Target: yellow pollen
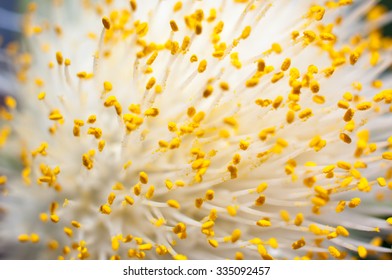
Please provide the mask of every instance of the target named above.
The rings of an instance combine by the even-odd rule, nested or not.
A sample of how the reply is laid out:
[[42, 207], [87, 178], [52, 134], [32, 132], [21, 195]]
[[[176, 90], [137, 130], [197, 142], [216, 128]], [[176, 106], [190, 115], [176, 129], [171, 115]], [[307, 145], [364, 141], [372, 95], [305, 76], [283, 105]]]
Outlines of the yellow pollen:
[[359, 198], [354, 198], [350, 200], [349, 204], [348, 204], [350, 208], [354, 208], [360, 205], [361, 201], [361, 199]]
[[342, 226], [338, 226], [336, 229], [336, 233], [339, 235], [346, 237], [350, 236], [349, 235], [349, 231], [345, 228]]
[[109, 205], [105, 204], [103, 205], [101, 205], [100, 208], [100, 212], [103, 214], [109, 215], [111, 212], [112, 211]]
[[110, 19], [107, 17], [103, 17], [102, 19], [102, 23], [105, 29], [108, 30], [112, 27], [111, 26]]
[[112, 84], [110, 82], [106, 81], [103, 83], [104, 90], [107, 92], [110, 92], [113, 88]]
[[304, 220], [304, 217], [302, 213], [298, 213], [295, 218], [294, 223], [296, 226], [300, 226]]
[[385, 152], [382, 154], [382, 158], [386, 160], [392, 160], [392, 152]]
[[136, 28], [136, 32], [139, 37], [144, 37], [147, 33], [149, 29], [148, 23], [144, 22], [145, 23], [140, 23]]
[[295, 250], [299, 249], [306, 245], [306, 243], [304, 239], [305, 238], [303, 238], [299, 240], [294, 242], [293, 244], [292, 242], [292, 249]]
[[216, 248], [220, 245], [219, 244], [216, 240], [213, 239], [209, 239], [208, 241], [211, 246], [215, 248]]
[[177, 32], [179, 29], [175, 21], [173, 20], [170, 21], [170, 26], [173, 32]]
[[180, 209], [180, 205], [179, 202], [178, 202], [175, 200], [169, 200], [165, 203], [167, 203], [167, 205], [171, 207], [176, 209]]
[[51, 216], [50, 214], [50, 218], [53, 223], [58, 223], [60, 219], [56, 214], [52, 214]]
[[134, 199], [131, 197], [127, 195], [124, 197], [125, 202], [129, 204], [129, 205], [133, 205], [134, 203]]
[[148, 177], [147, 173], [143, 172], [140, 172], [139, 175], [139, 179], [142, 184], [147, 184], [148, 182]]
[[368, 253], [366, 248], [362, 246], [358, 246], [357, 250], [358, 252], [358, 256], [359, 254], [360, 258], [364, 259], [366, 258]]
[[71, 225], [76, 228], [80, 228], [81, 226], [81, 224], [79, 222], [75, 221], [71, 221]]
[[27, 234], [22, 234], [18, 236], [18, 238], [19, 242], [24, 243], [30, 241], [30, 236]]
[[64, 60], [63, 56], [61, 52], [56, 52], [56, 60], [58, 64], [58, 65], [62, 65], [63, 64], [63, 60]]
[[206, 60], [202, 60], [199, 64], [198, 68], [198, 72], [201, 73], [202, 73], [206, 70], [207, 66], [207, 62]]
[[336, 258], [340, 258], [341, 256], [341, 252], [336, 248], [332, 246], [330, 246], [329, 245], [328, 250], [331, 255], [332, 256]]
[[271, 222], [270, 221], [265, 219], [260, 219], [262, 220], [258, 220], [256, 223], [256, 225], [257, 225], [261, 227], [269, 227], [271, 226]]
[[73, 235], [73, 230], [72, 229], [68, 227], [64, 227], [64, 229], [63, 229], [65, 234], [69, 237], [72, 237]]

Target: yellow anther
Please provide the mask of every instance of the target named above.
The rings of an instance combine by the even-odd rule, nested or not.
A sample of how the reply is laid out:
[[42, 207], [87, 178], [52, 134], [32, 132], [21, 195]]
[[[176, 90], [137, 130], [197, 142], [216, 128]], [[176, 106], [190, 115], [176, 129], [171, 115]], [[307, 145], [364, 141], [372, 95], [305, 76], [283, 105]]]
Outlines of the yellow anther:
[[174, 200], [169, 200], [165, 203], [167, 203], [167, 205], [171, 207], [176, 209], [180, 209], [180, 205], [178, 201]]
[[239, 146], [241, 150], [247, 150], [250, 144], [249, 142], [244, 140], [240, 140]]
[[240, 229], [237, 229], [233, 230], [233, 231], [231, 235], [231, 242], [234, 243], [238, 241], [241, 237], [241, 231]]
[[280, 44], [277, 43], [273, 43], [271, 46], [271, 50], [276, 53], [279, 54], [280, 54], [283, 50]]
[[346, 122], [348, 122], [352, 120], [354, 116], [354, 110], [350, 108], [350, 109], [347, 110], [343, 117], [343, 120]]
[[31, 233], [33, 234], [30, 234], [30, 239], [32, 243], [38, 243], [40, 240], [40, 238], [38, 234], [34, 233]]
[[146, 64], [150, 66], [151, 65], [153, 64], [156, 59], [158, 55], [158, 52], [156, 51], [154, 51], [148, 59], [146, 63]]
[[370, 102], [362, 102], [356, 105], [357, 109], [362, 111], [370, 109], [372, 107], [372, 103]]
[[202, 73], [206, 70], [207, 66], [207, 62], [206, 60], [202, 60], [199, 64], [198, 68], [198, 72], [201, 73]]
[[155, 190], [155, 189], [154, 185], [151, 185], [146, 193], [146, 195], [145, 195], [147, 199], [151, 199], [153, 197]]
[[274, 74], [272, 78], [271, 77], [271, 82], [274, 83], [278, 82], [280, 80], [284, 77], [284, 72], [279, 72], [275, 74]]
[[336, 212], [339, 213], [343, 211], [344, 211], [346, 204], [346, 202], [344, 201], [339, 201], [339, 202], [336, 208], [335, 209]]
[[44, 92], [40, 92], [37, 97], [39, 101], [40, 100], [44, 100], [46, 96], [46, 93]]
[[106, 141], [104, 140], [100, 140], [98, 144], [98, 148], [99, 152], [102, 152], [106, 144]]
[[294, 220], [294, 224], [297, 226], [300, 226], [304, 220], [304, 217], [302, 213], [298, 213], [295, 218]]
[[257, 188], [256, 189], [257, 192], [260, 193], [264, 192], [268, 187], [268, 184], [264, 182], [260, 184], [259, 184]]
[[337, 166], [333, 165], [329, 165], [325, 167], [324, 167], [322, 171], [323, 173], [327, 173], [332, 172], [335, 168]]
[[376, 179], [378, 180], [377, 181], [379, 185], [379, 186], [384, 187], [388, 184], [387, 183], [385, 179], [386, 178], [380, 177]]
[[106, 92], [110, 92], [113, 88], [112, 84], [110, 82], [106, 81], [103, 83], [103, 87]]
[[202, 229], [210, 229], [215, 225], [214, 221], [210, 220], [202, 224]]
[[159, 245], [158, 247], [157, 245], [156, 252], [158, 255], [164, 255], [168, 253], [168, 248], [167, 250], [166, 246], [162, 245]]
[[100, 207], [100, 212], [103, 214], [109, 215], [111, 212], [112, 211], [110, 206], [106, 204], [102, 205]]
[[336, 40], [336, 36], [333, 34], [329, 32], [323, 32], [320, 34], [320, 38], [323, 40], [328, 41], [334, 41]]
[[63, 229], [65, 234], [69, 237], [72, 237], [73, 235], [73, 230], [72, 229], [68, 227], [64, 227], [64, 229]]
[[386, 219], [386, 222], [390, 225], [392, 225], [392, 217], [390, 217]]
[[124, 201], [130, 205], [133, 205], [134, 203], [134, 199], [131, 197], [127, 195], [124, 197]]
[[206, 98], [210, 96], [213, 92], [214, 89], [212, 85], [207, 85], [204, 91], [203, 92], [203, 97]]
[[120, 245], [120, 243], [117, 237], [112, 237], [111, 242], [112, 249], [113, 251], [117, 251], [119, 249]]
[[146, 85], [146, 90], [150, 90], [155, 85], [156, 81], [155, 77], [151, 77], [148, 81]]
[[174, 258], [172, 259], [177, 260], [187, 260], [188, 259], [187, 256], [180, 254], [178, 254], [172, 257]]
[[15, 109], [17, 105], [17, 101], [12, 97], [11, 96], [7, 96], [4, 98], [4, 102], [6, 106], [10, 109]]
[[63, 118], [62, 114], [57, 110], [53, 110], [50, 114], [49, 116], [49, 120], [56, 121], [62, 120]]
[[102, 23], [105, 29], [108, 30], [111, 28], [111, 23], [109, 18], [107, 17], [103, 17], [102, 19]]
[[113, 201], [115, 200], [116, 196], [112, 191], [108, 196], [107, 201], [109, 205], [112, 205]]
[[309, 85], [310, 88], [313, 93], [318, 93], [320, 89], [320, 85], [319, 84], [316, 80], [312, 80]]
[[289, 110], [286, 115], [286, 122], [289, 123], [289, 124], [293, 122], [295, 118], [295, 112], [293, 110]]
[[176, 234], [180, 233], [184, 233], [186, 230], [186, 225], [183, 223], [179, 223], [174, 227], [173, 228], [173, 232]]
[[195, 207], [197, 208], [201, 208], [202, 205], [204, 201], [202, 198], [196, 198], [195, 201]]
[[295, 250], [299, 249], [306, 245], [306, 243], [304, 239], [304, 238], [299, 239], [301, 240], [296, 241], [293, 243], [292, 244], [292, 249]]
[[173, 20], [170, 21], [170, 26], [173, 32], [177, 32], [179, 29], [175, 21]]
[[237, 214], [237, 207], [230, 205], [226, 207], [226, 209], [229, 215], [232, 216], [236, 216]]
[[148, 182], [148, 177], [147, 173], [143, 172], [140, 172], [139, 175], [139, 179], [142, 184], [147, 184]]
[[304, 37], [306, 38], [309, 43], [313, 42], [316, 38], [317, 37], [316, 33], [310, 30], [307, 30], [303, 32]]
[[196, 35], [200, 35], [201, 34], [203, 29], [202, 26], [201, 22], [197, 22], [195, 26], [195, 33]]
[[152, 248], [152, 244], [150, 243], [147, 243], [139, 245], [139, 250], [151, 250]]
[[136, 34], [140, 37], [144, 37], [148, 32], [149, 28], [148, 23], [144, 22], [145, 23], [139, 23], [136, 28]]
[[190, 58], [190, 61], [191, 63], [196, 62], [198, 61], [198, 57], [196, 55], [192, 55]]
[[362, 246], [358, 246], [357, 250], [358, 254], [360, 257], [360, 258], [364, 259], [366, 258], [368, 253], [366, 248]]
[[58, 64], [58, 65], [62, 65], [64, 60], [63, 56], [61, 52], [56, 52], [56, 60]]
[[313, 114], [312, 110], [309, 108], [307, 108], [305, 109], [298, 113], [300, 114], [298, 115], [300, 119], [306, 119], [312, 116]]
[[27, 234], [22, 234], [18, 236], [18, 238], [19, 242], [24, 243], [30, 241], [30, 236]]
[[95, 123], [97, 118], [96, 119], [96, 115], [90, 115], [87, 120], [87, 123], [91, 124]]
[[72, 222], [71, 220], [71, 225], [76, 228], [80, 228], [81, 226], [81, 224], [77, 221], [73, 220]]
[[102, 136], [102, 130], [100, 128], [96, 128], [90, 127], [87, 132], [87, 134], [92, 135], [94, 135], [95, 138], [98, 139]]
[[345, 228], [342, 226], [337, 226], [336, 229], [336, 233], [341, 236], [348, 237], [349, 235], [349, 231]]
[[291, 60], [290, 58], [286, 58], [283, 62], [281, 66], [281, 70], [284, 71], [286, 71], [290, 68], [291, 64]]
[[350, 170], [351, 168], [351, 164], [347, 162], [343, 161], [338, 161], [337, 164], [338, 167], [345, 170]]
[[46, 222], [47, 222], [49, 218], [47, 214], [45, 213], [40, 213], [39, 217], [41, 221], [45, 223]]
[[251, 26], [246, 26], [243, 30], [241, 34], [241, 39], [247, 39], [249, 36], [251, 32]]
[[207, 190], [205, 195], [205, 199], [208, 200], [213, 200], [214, 198], [214, 191], [212, 190]]
[[58, 242], [54, 240], [50, 240], [52, 241], [49, 241], [47, 245], [48, 245], [48, 248], [52, 250], [56, 250], [59, 246]]
[[255, 200], [254, 204], [257, 206], [262, 206], [265, 202], [266, 198], [265, 195], [261, 195]]
[[337, 104], [339, 108], [344, 109], [348, 109], [350, 105], [349, 104], [346, 100], [340, 100]]
[[280, 212], [280, 216], [282, 219], [284, 221], [288, 223], [290, 220], [290, 216], [289, 212], [285, 210], [281, 210]]
[[350, 58], [350, 63], [351, 65], [355, 65], [358, 60], [359, 59], [361, 54], [360, 53], [355, 51], [356, 52], [351, 53]]
[[315, 5], [310, 8], [310, 12], [313, 17], [318, 21], [322, 20], [325, 13], [325, 8], [321, 6]]
[[328, 250], [331, 255], [332, 256], [336, 258], [340, 258], [341, 256], [341, 252], [336, 248], [332, 246], [330, 246], [329, 245]]
[[132, 11], [136, 11], [137, 9], [137, 4], [136, 0], [130, 0], [130, 2], [129, 0]]
[[382, 158], [386, 160], [392, 160], [392, 152], [385, 152], [382, 154]]
[[352, 199], [351, 199], [348, 205], [350, 208], [354, 208], [360, 205], [361, 201], [361, 199], [359, 198], [354, 198]]
[[270, 221], [265, 219], [260, 219], [262, 220], [258, 220], [256, 223], [256, 225], [260, 226], [261, 227], [270, 227], [272, 225]]
[[53, 223], [58, 223], [60, 219], [56, 214], [52, 214], [51, 216], [50, 214], [50, 218]]
[[145, 116], [150, 117], [157, 117], [155, 116], [159, 115], [159, 109], [157, 108], [151, 108], [147, 109], [144, 113]]
[[220, 245], [219, 244], [216, 240], [213, 239], [209, 239], [208, 241], [211, 246], [215, 248], [216, 248]]
[[205, 113], [202, 111], [198, 112], [193, 118], [192, 121], [196, 123], [200, 123], [204, 120], [205, 116]]

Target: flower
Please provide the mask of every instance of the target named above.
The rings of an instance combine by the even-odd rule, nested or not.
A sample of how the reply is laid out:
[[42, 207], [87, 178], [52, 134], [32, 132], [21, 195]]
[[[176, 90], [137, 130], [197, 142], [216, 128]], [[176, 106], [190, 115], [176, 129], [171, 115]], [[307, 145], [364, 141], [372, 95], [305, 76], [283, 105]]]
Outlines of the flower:
[[67, 1], [67, 6], [59, 0], [41, 10], [31, 3], [23, 25], [27, 48], [17, 51], [15, 47], [9, 49], [17, 67], [18, 95], [6, 97], [2, 115], [1, 141], [3, 165], [1, 181], [5, 214], [1, 234], [7, 242], [16, 242], [18, 256], [8, 253], [10, 258], [149, 259], [215, 259], [296, 258], [309, 259], [381, 257], [392, 250], [381, 243], [391, 239], [392, 143], [390, 121], [392, 96], [391, 77], [386, 71], [391, 63], [391, 41], [381, 35], [379, 28], [391, 18], [372, 2], [343, 0], [329, 1], [271, 1], [244, 0], [213, 1], [106, 1]]

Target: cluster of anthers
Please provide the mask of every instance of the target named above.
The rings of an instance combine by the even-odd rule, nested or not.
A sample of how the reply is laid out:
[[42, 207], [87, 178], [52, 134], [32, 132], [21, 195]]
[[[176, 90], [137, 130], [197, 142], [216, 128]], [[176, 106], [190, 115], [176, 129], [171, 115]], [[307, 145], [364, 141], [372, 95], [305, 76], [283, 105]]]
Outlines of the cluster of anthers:
[[330, 0], [297, 1], [269, 0], [167, 1], [103, 0], [68, 1], [56, 1], [40, 9], [30, 3], [23, 24], [24, 39], [22, 44], [10, 44], [8, 51], [16, 66], [19, 94], [5, 98], [1, 113], [0, 145], [6, 147], [2, 149], [1, 203], [4, 214], [0, 232], [2, 239], [20, 249], [8, 250], [9, 257], [76, 259], [172, 258], [177, 259], [291, 259], [359, 258], [390, 256], [391, 229], [392, 171], [391, 105], [392, 101], [391, 76], [385, 72], [391, 64], [391, 41], [378, 30], [391, 19], [391, 14], [372, 1]]

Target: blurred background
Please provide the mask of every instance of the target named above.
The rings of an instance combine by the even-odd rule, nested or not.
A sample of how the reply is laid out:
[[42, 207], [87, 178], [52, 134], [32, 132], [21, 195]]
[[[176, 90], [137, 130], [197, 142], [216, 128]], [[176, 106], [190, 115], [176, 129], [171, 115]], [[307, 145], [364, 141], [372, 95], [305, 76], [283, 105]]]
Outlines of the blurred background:
[[[31, 2], [28, 0], [0, 0], [0, 45], [2, 47], [11, 41], [16, 39], [18, 35], [19, 23], [18, 25], [19, 17], [17, 12], [23, 10], [23, 6], [28, 2]], [[379, 2], [383, 5], [387, 6], [389, 10], [392, 10], [392, 0], [382, 0]], [[385, 29], [385, 33], [386, 33], [392, 36], [392, 24], [389, 24]]]

